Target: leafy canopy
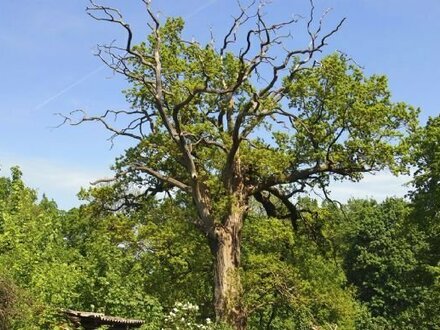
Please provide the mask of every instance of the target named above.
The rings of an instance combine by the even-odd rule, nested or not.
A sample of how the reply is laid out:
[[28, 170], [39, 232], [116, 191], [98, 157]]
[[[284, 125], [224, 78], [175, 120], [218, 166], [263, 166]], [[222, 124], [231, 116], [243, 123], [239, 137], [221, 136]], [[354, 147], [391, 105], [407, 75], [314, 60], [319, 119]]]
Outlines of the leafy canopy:
[[[99, 121], [116, 136], [127, 136], [138, 141], [137, 145], [129, 149], [118, 161], [115, 167], [120, 178], [125, 178], [130, 191], [136, 186], [153, 193], [168, 191], [174, 188], [196, 195], [194, 182], [201, 183], [208, 191], [214, 218], [221, 218], [223, 206], [229, 203], [228, 192], [236, 163], [239, 159], [241, 174], [250, 195], [282, 185], [301, 190], [306, 185], [326, 188], [332, 175], [340, 179], [360, 180], [362, 173], [390, 168], [395, 173], [405, 170], [409, 146], [404, 137], [417, 126], [417, 110], [403, 103], [393, 103], [385, 76], [365, 76], [361, 69], [343, 55], [335, 54], [307, 66], [314, 54], [324, 46], [328, 34], [316, 48], [288, 53], [280, 64], [281, 50], [273, 56], [266, 56], [266, 51], [274, 52], [273, 34], [281, 27], [268, 29], [266, 44], [261, 32], [250, 33], [246, 46], [237, 54], [227, 48], [232, 41], [231, 35], [227, 36], [223, 48], [217, 49], [214, 43], [202, 44], [186, 41], [182, 36], [184, 25], [182, 18], [168, 18], [162, 26], [158, 23], [146, 41], [129, 49], [128, 55], [124, 56], [113, 53], [110, 46], [108, 56], [116, 62], [106, 61], [113, 69], [126, 76], [132, 87], [124, 91], [132, 109], [121, 111], [107, 111], [103, 116], [91, 117], [85, 115], [80, 121]], [[106, 120], [112, 113], [125, 118], [120, 120], [122, 128], [113, 128]], [[256, 54], [252, 54], [258, 36], [263, 39]]]

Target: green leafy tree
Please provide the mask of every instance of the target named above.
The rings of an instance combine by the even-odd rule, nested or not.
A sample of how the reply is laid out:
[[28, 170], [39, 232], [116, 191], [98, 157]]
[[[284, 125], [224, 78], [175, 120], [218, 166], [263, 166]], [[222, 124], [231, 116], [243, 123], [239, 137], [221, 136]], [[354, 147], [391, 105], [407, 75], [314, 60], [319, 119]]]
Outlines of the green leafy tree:
[[108, 212], [98, 212], [94, 202], [71, 210], [62, 218], [62, 234], [67, 248], [75, 252], [74, 266], [82, 271], [77, 280], [78, 284], [75, 293], [77, 297], [76, 303], [68, 306], [69, 308], [103, 313], [123, 317], [144, 319], [149, 323], [154, 324], [158, 327], [162, 317], [162, 307], [156, 298], [145, 289], [148, 284], [148, 268], [141, 266], [137, 237], [134, 228], [134, 222], [124, 214], [112, 214]]
[[87, 274], [83, 279], [80, 299], [87, 310], [92, 306], [97, 310], [110, 314], [146, 319], [158, 316], [159, 309], [169, 310], [177, 301], [196, 303], [201, 309], [202, 313], [207, 314], [211, 301], [211, 273], [212, 261], [204, 239], [191, 223], [184, 219], [189, 213], [176, 205], [174, 199], [159, 203], [153, 200], [144, 201], [135, 211], [114, 213], [101, 208], [101, 203], [109, 197], [108, 190], [104, 192], [95, 189], [89, 197], [90, 203], [70, 212], [69, 217], [65, 223], [64, 234], [69, 245], [80, 253], [82, 257], [80, 261]]
[[60, 310], [64, 308], [101, 312], [121, 316], [142, 318], [147, 321], [151, 329], [159, 329], [163, 319], [162, 306], [148, 290], [148, 273], [138, 257], [134, 230], [129, 218], [121, 214], [97, 214], [95, 205], [88, 205], [65, 213], [58, 210], [55, 203], [45, 198], [38, 200], [36, 192], [24, 185], [19, 168], [12, 168], [12, 178], [0, 178], [0, 291], [3, 305], [0, 306], [1, 322], [9, 329], [53, 329], [66, 322], [61, 316]]
[[[352, 290], [346, 287], [346, 279], [343, 270], [333, 258], [331, 252], [324, 253], [320, 242], [316, 241], [310, 236], [299, 234], [292, 231], [290, 223], [277, 219], [253, 216], [244, 226], [242, 278], [243, 278], [244, 294], [247, 309], [250, 313], [249, 322], [249, 328], [254, 329], [353, 329], [361, 307], [355, 300]], [[311, 219], [305, 219], [311, 225]], [[300, 227], [305, 224], [301, 221]]]
[[371, 200], [353, 200], [345, 207], [346, 217], [350, 219], [350, 224], [344, 223], [344, 246], [342, 254], [344, 260], [343, 264], [349, 283], [355, 286], [358, 298], [367, 308], [372, 317], [366, 317], [357, 324], [360, 329], [431, 329], [436, 322], [427, 318], [424, 310], [435, 289], [429, 275], [427, 265], [420, 257], [426, 245], [426, 241], [420, 233], [410, 222], [410, 217], [412, 210], [409, 203], [400, 199], [388, 199], [381, 203]]
[[412, 153], [413, 157], [414, 165], [416, 169], [412, 183], [413, 190], [411, 191], [410, 196], [413, 206], [413, 211], [411, 215], [411, 225], [415, 227], [420, 236], [420, 241], [424, 242], [423, 247], [419, 253], [418, 258], [425, 267], [427, 275], [423, 284], [427, 286], [429, 291], [418, 310], [421, 320], [429, 327], [435, 329], [440, 328], [440, 239], [440, 133], [440, 116], [429, 118], [424, 128], [420, 129], [413, 139], [414, 152]]
[[[263, 14], [263, 6], [241, 7], [228, 32], [218, 45], [213, 41], [204, 45], [186, 41], [182, 36], [184, 21], [179, 18], [169, 18], [163, 23], [154, 14], [148, 1], [142, 1], [145, 5], [151, 31], [144, 43], [132, 45], [133, 32], [117, 10], [92, 2], [87, 12], [96, 19], [120, 25], [127, 33], [127, 43], [122, 46], [110, 45], [100, 47], [98, 54], [113, 70], [125, 76], [132, 86], [124, 92], [131, 107], [127, 110], [106, 112], [102, 115], [90, 116], [82, 112], [77, 119], [65, 118], [73, 124], [94, 121], [102, 123], [115, 136], [131, 137], [136, 143], [115, 163], [116, 182], [121, 192], [121, 201], [126, 204], [134, 203], [139, 195], [162, 193], [187, 199], [188, 204], [192, 202], [194, 212], [188, 220], [195, 224], [207, 239], [214, 261], [214, 307], [217, 320], [226, 322], [238, 329], [246, 328], [247, 316], [242, 297], [243, 289], [240, 277], [242, 231], [244, 220], [253, 197], [264, 205], [272, 217], [286, 209], [293, 219], [298, 215], [290, 198], [304, 191], [306, 187], [326, 188], [332, 177], [357, 181], [366, 173], [389, 168], [396, 173], [403, 169], [407, 146], [403, 139], [407, 131], [415, 126], [417, 112], [403, 103], [392, 103], [385, 76], [366, 77], [358, 67], [342, 56], [335, 55], [316, 61], [313, 57], [322, 51], [328, 40], [341, 26], [342, 21], [332, 30], [324, 33], [321, 22], [313, 22], [314, 12], [313, 5], [306, 31], [311, 40], [305, 48], [292, 50], [288, 37], [283, 37], [295, 19], [277, 24], [269, 24]], [[118, 115], [120, 126], [113, 126], [109, 119]], [[273, 204], [269, 195], [281, 202]]]
[[413, 138], [414, 144], [414, 150], [413, 157], [416, 170], [412, 183], [414, 190], [409, 194], [415, 207], [415, 217], [422, 231], [427, 235], [426, 239], [429, 245], [425, 258], [426, 262], [433, 266], [437, 266], [440, 261], [440, 199], [438, 198], [440, 195], [440, 117], [435, 117], [429, 119], [425, 127], [419, 131]]
[[12, 178], [0, 178], [0, 276], [13, 282], [22, 296], [29, 300], [29, 304], [22, 303], [23, 313], [28, 309], [26, 317], [22, 315], [15, 318], [11, 326], [12, 329], [37, 329], [53, 324], [57, 318], [56, 308], [60, 308], [74, 304], [77, 297], [75, 292], [77, 282], [80, 272], [73, 263], [75, 253], [64, 248], [64, 242], [60, 231], [62, 214], [57, 208], [56, 204], [44, 197], [41, 201], [38, 201], [36, 192], [26, 187], [21, 178], [22, 172], [17, 168], [11, 168]]

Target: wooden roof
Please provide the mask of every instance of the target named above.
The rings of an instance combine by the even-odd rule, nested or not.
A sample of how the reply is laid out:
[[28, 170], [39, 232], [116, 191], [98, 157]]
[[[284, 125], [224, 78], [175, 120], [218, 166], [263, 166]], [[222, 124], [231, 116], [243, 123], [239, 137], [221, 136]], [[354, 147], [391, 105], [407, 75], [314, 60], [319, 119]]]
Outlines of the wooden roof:
[[86, 329], [95, 329], [103, 325], [109, 325], [111, 330], [112, 329], [116, 330], [121, 329], [125, 330], [128, 329], [137, 328], [146, 322], [145, 321], [136, 319], [127, 319], [119, 317], [111, 316], [106, 315], [102, 313], [96, 313], [66, 309], [62, 311], [65, 316], [76, 325], [84, 327]]

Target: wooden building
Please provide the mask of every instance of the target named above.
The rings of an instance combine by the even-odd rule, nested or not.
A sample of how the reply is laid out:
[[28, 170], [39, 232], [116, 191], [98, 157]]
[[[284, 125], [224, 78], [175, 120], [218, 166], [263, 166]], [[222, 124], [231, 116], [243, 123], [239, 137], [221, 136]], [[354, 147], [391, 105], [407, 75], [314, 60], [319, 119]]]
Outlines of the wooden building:
[[108, 329], [113, 330], [126, 330], [139, 328], [142, 324], [146, 323], [142, 320], [130, 319], [119, 318], [121, 317], [108, 316], [101, 313], [94, 313], [90, 312], [78, 311], [67, 309], [62, 311], [65, 316], [77, 327], [81, 327], [86, 330], [91, 330], [99, 328], [101, 326], [108, 326]]

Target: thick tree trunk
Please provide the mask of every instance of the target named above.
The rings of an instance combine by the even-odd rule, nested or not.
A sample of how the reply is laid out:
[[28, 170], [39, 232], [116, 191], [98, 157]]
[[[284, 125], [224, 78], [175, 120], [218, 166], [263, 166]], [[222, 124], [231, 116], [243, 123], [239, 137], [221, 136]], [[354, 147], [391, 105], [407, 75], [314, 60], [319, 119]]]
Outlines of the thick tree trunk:
[[213, 253], [215, 258], [214, 281], [215, 281], [214, 304], [217, 320], [228, 324], [234, 327], [234, 329], [241, 330], [246, 329], [246, 315], [241, 303], [242, 289], [239, 272], [240, 258], [241, 231], [243, 223], [243, 211], [238, 211], [229, 215], [227, 220], [224, 225], [218, 226], [215, 230], [215, 240], [213, 248]]

